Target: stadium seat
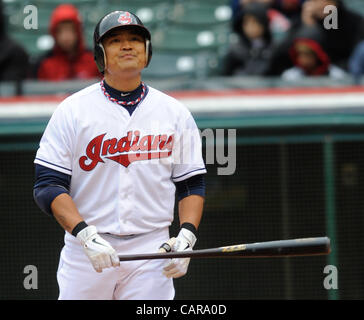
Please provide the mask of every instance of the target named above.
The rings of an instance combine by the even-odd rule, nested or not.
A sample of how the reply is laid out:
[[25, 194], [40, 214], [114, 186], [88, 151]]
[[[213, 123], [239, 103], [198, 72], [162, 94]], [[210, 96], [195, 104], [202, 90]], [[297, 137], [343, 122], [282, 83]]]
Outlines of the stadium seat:
[[33, 57], [38, 56], [42, 54], [51, 48], [53, 44], [53, 38], [46, 33], [41, 32], [38, 30], [24, 30], [25, 31], [21, 32], [12, 33], [12, 38], [25, 48], [28, 53]]
[[21, 7], [12, 7], [11, 10], [8, 6], [4, 11], [6, 16], [7, 22], [7, 27], [10, 34], [13, 30], [17, 30], [21, 28], [24, 29], [23, 23], [24, 19], [24, 15], [25, 16]]
[[143, 77], [150, 79], [184, 78], [192, 79], [197, 78], [202, 78], [208, 76], [217, 74], [218, 62], [217, 55], [211, 52], [195, 52], [197, 53], [184, 52], [176, 53], [168, 52], [158, 53], [153, 55], [150, 65], [145, 69], [143, 71]]
[[[48, 30], [49, 23], [51, 15], [54, 9], [60, 4], [65, 3], [64, 1], [52, 0], [37, 0], [31, 3], [37, 10], [37, 16], [38, 28], [43, 31]], [[24, 20], [28, 13], [24, 12], [25, 5], [23, 4], [19, 6], [11, 5], [10, 7], [7, 2], [5, 5], [5, 13], [7, 17], [10, 32], [14, 30], [15, 31], [19, 29], [24, 29]], [[93, 18], [98, 11], [97, 0], [82, 0], [73, 2], [78, 9], [84, 21], [90, 17], [92, 22], [95, 22], [96, 18]]]
[[157, 53], [153, 55], [151, 62], [147, 68], [143, 70], [143, 76], [150, 78], [158, 78], [183, 77], [193, 78], [195, 74], [196, 64], [195, 58], [190, 55], [181, 55], [173, 53]]
[[12, 13], [16, 11], [20, 11], [24, 6], [24, 2], [21, 0], [6, 0], [8, 1], [3, 0], [2, 2], [3, 12], [6, 16], [10, 13]]
[[222, 4], [222, 5], [215, 4], [208, 1], [204, 2], [198, 1], [188, 1], [186, 2], [177, 2], [172, 8], [170, 12], [167, 16], [169, 22], [171, 23], [184, 25], [186, 27], [196, 27], [209, 26], [210, 28], [214, 28], [218, 25], [225, 24], [229, 24], [231, 20], [232, 14], [231, 6]]
[[51, 15], [54, 8], [45, 6], [46, 7], [39, 7], [38, 10], [38, 28], [43, 32], [48, 33]]
[[129, 11], [137, 15], [143, 22], [148, 28], [153, 28], [162, 23], [166, 20], [166, 16], [170, 9], [171, 4], [170, 1], [161, 0], [131, 1], [119, 1], [109, 0], [104, 3], [104, 9], [105, 13], [116, 10], [120, 10]]
[[122, 7], [118, 10], [122, 10], [123, 5], [127, 6], [131, 6], [132, 5], [138, 7], [150, 7], [163, 4], [164, 5], [174, 2], [174, 0], [122, 0], [124, 1], [116, 0], [106, 0], [104, 1], [105, 5], [117, 5]]
[[352, 10], [363, 16], [364, 16], [364, 1], [362, 0], [344, 0], [344, 3], [347, 8]]
[[153, 46], [157, 49], [163, 51], [178, 51], [182, 50], [187, 51], [216, 50], [227, 42], [228, 36], [225, 31], [213, 30], [209, 28], [196, 30], [194, 29], [186, 29], [182, 27], [174, 26], [168, 26], [168, 28], [160, 28], [154, 31], [152, 36]]
[[[190, 5], [188, 4], [193, 3], [204, 6], [207, 2], [210, 5], [217, 6], [221, 6], [226, 5], [230, 6], [231, 4], [231, 0], [173, 0], [170, 2], [174, 2], [176, 4], [181, 4]], [[143, 0], [138, 0], [141, 1]], [[169, 0], [165, 0], [167, 1]]]
[[68, 1], [60, 0], [33, 0], [31, 3], [39, 8], [42, 7], [54, 8], [59, 5], [62, 4], [72, 4], [77, 7], [86, 6], [92, 6], [98, 3], [98, 0], [66, 0]]

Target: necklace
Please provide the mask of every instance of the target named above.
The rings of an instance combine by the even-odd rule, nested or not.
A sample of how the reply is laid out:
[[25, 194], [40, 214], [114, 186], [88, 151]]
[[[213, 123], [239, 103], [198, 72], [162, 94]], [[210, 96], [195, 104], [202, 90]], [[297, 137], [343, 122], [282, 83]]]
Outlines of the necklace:
[[105, 96], [111, 101], [120, 105], [127, 106], [131, 106], [135, 105], [141, 101], [144, 97], [146, 91], [146, 87], [143, 81], [141, 84], [142, 84], [142, 92], [140, 96], [136, 100], [132, 101], [124, 101], [118, 100], [110, 96], [110, 95], [106, 90], [103, 83], [103, 79], [100, 83], [101, 88]]

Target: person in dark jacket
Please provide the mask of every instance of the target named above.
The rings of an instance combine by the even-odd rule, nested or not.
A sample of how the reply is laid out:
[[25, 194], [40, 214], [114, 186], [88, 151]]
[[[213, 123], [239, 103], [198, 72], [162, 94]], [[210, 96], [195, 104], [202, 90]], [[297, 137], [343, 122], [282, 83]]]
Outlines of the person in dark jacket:
[[[302, 17], [303, 23], [306, 25], [317, 25], [322, 29], [325, 35], [327, 44], [327, 50], [332, 62], [346, 69], [348, 68], [348, 60], [353, 50], [360, 40], [364, 38], [364, 17], [346, 8], [341, 0], [307, 0], [303, 6]], [[325, 21], [325, 19], [331, 12], [323, 10], [329, 5], [333, 6], [337, 8], [337, 28], [331, 28]]]
[[245, 6], [241, 14], [234, 20], [233, 29], [238, 36], [238, 41], [230, 46], [224, 60], [223, 75], [230, 76], [255, 75], [263, 75], [266, 71], [266, 70], [270, 56], [272, 44], [272, 36], [269, 27], [268, 9], [267, 6], [261, 3], [250, 3]]
[[289, 53], [294, 66], [283, 72], [282, 78], [286, 80], [297, 80], [304, 77], [325, 76], [338, 79], [345, 77], [346, 72], [340, 68], [332, 64], [328, 55], [325, 49], [326, 45], [325, 46], [324, 38], [322, 34], [322, 30], [314, 26], [304, 26], [297, 35], [290, 49]]
[[101, 75], [98, 70], [94, 61], [93, 52], [85, 48], [85, 43], [82, 31], [82, 24], [80, 15], [76, 7], [70, 4], [62, 4], [55, 8], [51, 15], [49, 31], [55, 41], [54, 46], [46, 55], [41, 58], [36, 68], [36, 77], [40, 80], [59, 81], [71, 79], [86, 79], [99, 78]]
[[0, 65], [0, 81], [14, 81], [19, 82], [27, 78], [29, 69], [29, 58], [28, 54], [22, 46], [12, 39], [7, 33], [6, 27], [7, 27], [5, 18], [3, 12], [3, 8], [2, 1], [0, 1]]
[[[346, 71], [348, 70], [348, 60], [354, 48], [364, 37], [364, 17], [353, 11], [348, 9], [341, 0], [306, 0], [302, 7], [301, 19], [298, 24], [292, 26], [290, 32], [281, 44], [274, 50], [269, 68], [268, 75], [279, 75], [288, 68], [293, 66], [289, 56], [289, 49], [296, 34], [303, 26], [315, 26], [321, 29], [325, 38], [327, 45], [326, 51], [330, 58], [331, 62]], [[331, 12], [323, 9], [329, 5], [334, 6], [337, 10], [337, 20], [338, 24], [337, 28], [329, 28], [325, 22]]]

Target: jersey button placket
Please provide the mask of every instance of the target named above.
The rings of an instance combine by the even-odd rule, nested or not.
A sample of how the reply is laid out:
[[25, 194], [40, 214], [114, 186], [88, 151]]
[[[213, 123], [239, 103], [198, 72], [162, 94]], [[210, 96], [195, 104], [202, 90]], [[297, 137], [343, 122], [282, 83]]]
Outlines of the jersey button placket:
[[120, 192], [119, 196], [120, 202], [119, 221], [121, 225], [121, 230], [126, 231], [127, 233], [127, 229], [125, 225], [128, 224], [128, 217], [132, 212], [132, 203], [131, 198], [129, 193], [132, 192], [132, 182], [131, 171], [129, 168], [125, 168], [121, 170], [120, 171]]

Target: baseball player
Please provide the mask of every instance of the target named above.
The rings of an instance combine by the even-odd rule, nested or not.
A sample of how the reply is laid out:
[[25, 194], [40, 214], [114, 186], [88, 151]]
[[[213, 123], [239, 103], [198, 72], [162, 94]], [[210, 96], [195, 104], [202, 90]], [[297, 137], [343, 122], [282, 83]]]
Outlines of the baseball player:
[[[149, 260], [120, 262], [117, 255], [155, 252], [192, 250], [197, 240], [196, 234], [202, 215], [205, 190], [204, 177], [206, 171], [201, 152], [201, 140], [195, 121], [186, 107], [175, 99], [145, 84], [141, 79], [141, 71], [150, 63], [152, 55], [151, 34], [137, 16], [126, 11], [114, 11], [103, 17], [94, 30], [94, 54], [97, 67], [104, 76], [103, 80], [88, 87], [66, 98], [55, 110], [41, 139], [35, 160], [36, 180], [34, 187], [34, 199], [41, 210], [54, 217], [65, 230], [65, 244], [61, 252], [57, 276], [60, 293], [58, 299], [130, 299], [139, 300], [158, 299], [173, 299], [175, 294], [173, 280], [186, 274], [190, 259]], [[181, 229], [176, 237], [169, 237], [169, 227], [173, 220], [175, 195], [178, 199], [178, 212]]]

